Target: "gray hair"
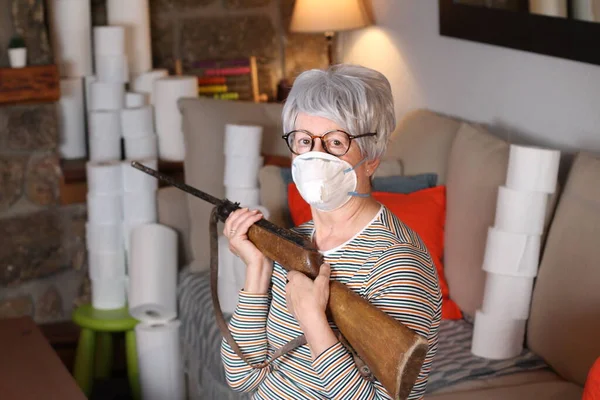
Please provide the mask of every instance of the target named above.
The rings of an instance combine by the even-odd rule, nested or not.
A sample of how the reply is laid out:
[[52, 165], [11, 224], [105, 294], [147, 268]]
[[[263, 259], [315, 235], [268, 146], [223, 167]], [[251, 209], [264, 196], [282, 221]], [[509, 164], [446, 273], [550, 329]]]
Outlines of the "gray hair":
[[296, 79], [286, 101], [282, 112], [284, 133], [294, 130], [297, 116], [301, 112], [314, 116], [326, 118], [334, 122], [352, 135], [357, 135], [365, 133], [376, 132], [378, 136], [355, 139], [363, 156], [370, 160], [381, 157], [385, 153], [389, 139], [396, 126], [396, 122], [393, 99], [390, 83], [384, 75], [372, 69], [355, 65], [341, 64], [330, 67], [327, 71], [315, 69], [303, 72]]

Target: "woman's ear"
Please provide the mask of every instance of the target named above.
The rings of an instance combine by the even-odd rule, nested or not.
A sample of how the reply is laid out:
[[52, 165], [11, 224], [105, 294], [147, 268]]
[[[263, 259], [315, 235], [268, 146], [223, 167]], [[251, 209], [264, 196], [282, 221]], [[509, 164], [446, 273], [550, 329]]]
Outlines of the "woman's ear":
[[380, 158], [375, 158], [377, 159], [369, 160], [365, 161], [365, 167], [367, 175], [367, 176], [372, 177], [374, 174], [380, 163]]

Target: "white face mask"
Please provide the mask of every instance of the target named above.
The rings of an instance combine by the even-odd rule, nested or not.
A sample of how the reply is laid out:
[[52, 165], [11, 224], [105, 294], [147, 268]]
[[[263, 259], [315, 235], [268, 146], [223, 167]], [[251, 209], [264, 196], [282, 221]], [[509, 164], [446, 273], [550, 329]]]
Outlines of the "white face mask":
[[352, 196], [367, 197], [370, 194], [360, 194], [355, 191], [357, 186], [357, 178], [355, 170], [365, 159], [361, 161], [354, 167], [346, 161], [327, 153], [314, 151], [310, 151], [296, 157], [292, 164], [292, 177], [301, 195], [305, 201], [319, 210], [324, 211], [332, 211], [346, 204]]

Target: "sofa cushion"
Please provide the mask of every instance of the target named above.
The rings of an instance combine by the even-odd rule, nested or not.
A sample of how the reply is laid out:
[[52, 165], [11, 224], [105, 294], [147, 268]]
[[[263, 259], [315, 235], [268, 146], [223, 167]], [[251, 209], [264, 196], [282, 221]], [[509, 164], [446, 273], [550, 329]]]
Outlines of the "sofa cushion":
[[509, 145], [488, 132], [481, 126], [463, 123], [457, 134], [452, 147], [448, 166], [447, 185], [447, 214], [445, 238], [445, 272], [450, 291], [450, 296], [458, 305], [464, 313], [472, 317], [482, 303], [485, 279], [485, 273], [482, 269], [482, 265], [488, 229], [494, 222], [498, 186], [505, 184], [509, 152]]
[[463, 392], [455, 392], [437, 395], [427, 396], [427, 399], [438, 400], [529, 400], [535, 399], [552, 400], [581, 400], [582, 388], [572, 383], [561, 381], [553, 381], [551, 382], [546, 382], [496, 388]]
[[598, 266], [600, 258], [600, 184], [600, 158], [584, 153], [577, 155], [570, 172], [550, 228], [533, 295], [528, 331], [527, 344], [534, 351], [539, 354], [563, 377], [583, 385], [588, 372], [594, 361], [600, 354], [600, 272]]

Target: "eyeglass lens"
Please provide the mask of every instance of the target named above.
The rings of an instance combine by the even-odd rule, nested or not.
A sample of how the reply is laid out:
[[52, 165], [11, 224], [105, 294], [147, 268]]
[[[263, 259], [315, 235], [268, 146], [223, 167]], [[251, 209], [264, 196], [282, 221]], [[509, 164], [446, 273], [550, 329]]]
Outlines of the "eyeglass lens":
[[[320, 137], [315, 137], [321, 139], [324, 149], [330, 154], [338, 156], [344, 155], [348, 150], [350, 146], [351, 140], [346, 133], [339, 131], [332, 131]], [[297, 154], [302, 154], [311, 151], [313, 148], [313, 142], [315, 139], [305, 132], [299, 131], [294, 131], [288, 137], [288, 145], [293, 152]]]

